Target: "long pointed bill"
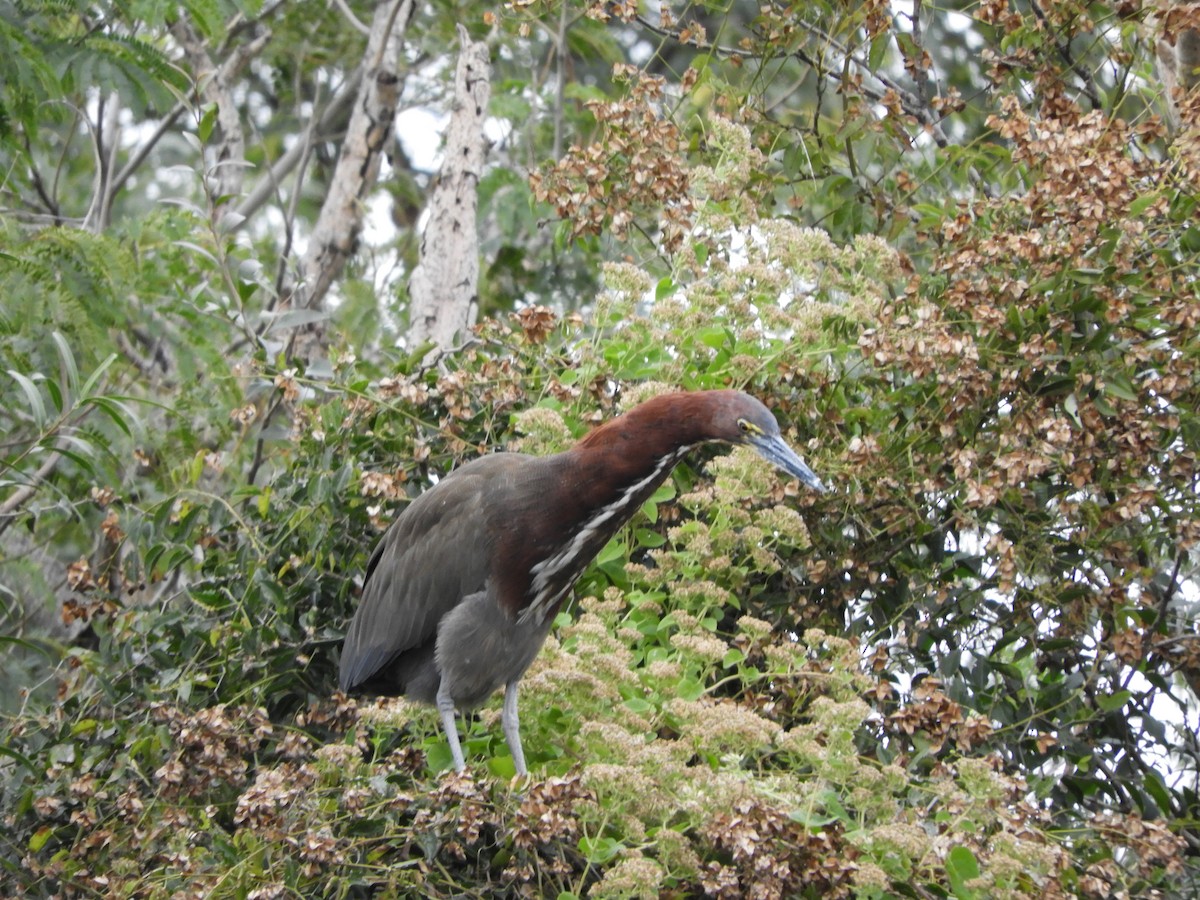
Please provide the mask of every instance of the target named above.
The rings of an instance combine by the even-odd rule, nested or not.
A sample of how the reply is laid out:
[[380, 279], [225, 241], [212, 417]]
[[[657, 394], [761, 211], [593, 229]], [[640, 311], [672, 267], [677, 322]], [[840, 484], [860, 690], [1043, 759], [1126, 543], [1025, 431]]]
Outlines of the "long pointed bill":
[[826, 492], [827, 490], [818, 477], [780, 436], [759, 435], [749, 439], [748, 443], [764, 458], [779, 468], [790, 473], [807, 486], [819, 492]]

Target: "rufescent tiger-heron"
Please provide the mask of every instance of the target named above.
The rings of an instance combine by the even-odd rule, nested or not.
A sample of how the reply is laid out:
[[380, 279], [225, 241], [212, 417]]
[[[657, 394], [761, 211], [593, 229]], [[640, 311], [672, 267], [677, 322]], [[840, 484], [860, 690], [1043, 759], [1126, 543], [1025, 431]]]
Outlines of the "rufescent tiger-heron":
[[408, 505], [380, 540], [367, 565], [361, 601], [346, 636], [339, 664], [342, 690], [406, 697], [437, 706], [457, 770], [466, 768], [455, 724], [455, 711], [476, 708], [503, 684], [502, 728], [518, 775], [527, 772], [519, 731], [517, 684], [543, 644], [559, 608], [586, 566], [661, 484], [684, 455], [697, 444], [713, 440], [746, 445], [814, 490], [825, 491], [818, 477], [783, 440], [775, 417], [759, 400], [736, 390], [669, 393], [650, 399], [592, 431], [568, 451], [544, 457], [504, 452], [483, 456], [456, 469]]

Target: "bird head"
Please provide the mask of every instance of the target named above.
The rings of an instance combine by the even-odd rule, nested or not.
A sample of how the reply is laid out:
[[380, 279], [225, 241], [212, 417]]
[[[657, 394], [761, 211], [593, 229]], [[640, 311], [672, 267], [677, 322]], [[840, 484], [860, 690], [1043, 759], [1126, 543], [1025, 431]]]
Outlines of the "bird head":
[[761, 402], [747, 394], [738, 392], [734, 394], [731, 402], [726, 405], [720, 416], [720, 424], [723, 437], [732, 443], [747, 445], [772, 464], [796, 477], [804, 484], [818, 492], [826, 492], [826, 488], [817, 476], [794, 450], [783, 440], [778, 423], [773, 415]]

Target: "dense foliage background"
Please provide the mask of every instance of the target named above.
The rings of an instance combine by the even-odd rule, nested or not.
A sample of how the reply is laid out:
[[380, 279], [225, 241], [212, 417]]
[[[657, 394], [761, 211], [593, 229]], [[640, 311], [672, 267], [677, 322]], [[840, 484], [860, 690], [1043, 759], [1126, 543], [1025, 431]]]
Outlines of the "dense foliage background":
[[[0, 3], [0, 754], [0, 894], [32, 896], [510, 896], [1194, 897], [1200, 877], [1197, 447], [1200, 443], [1200, 97], [1195, 90], [1200, 6], [1162, 2], [780, 3], [631, 4], [515, 0], [507, 5], [317, 2]], [[593, 565], [522, 688], [523, 729], [533, 780], [514, 785], [493, 702], [466, 727], [470, 772], [453, 776], [433, 711], [335, 694], [337, 651], [375, 538], [429, 478], [494, 447], [551, 453], [653, 391], [730, 385], [758, 394], [833, 492], [808, 495], [747, 454], [714, 447], [695, 453]], [[421, 255], [418, 225], [438, 168], [430, 136], [452, 107], [457, 22], [492, 48], [488, 165], [478, 183], [478, 326], [453, 349], [411, 345], [406, 284]]]

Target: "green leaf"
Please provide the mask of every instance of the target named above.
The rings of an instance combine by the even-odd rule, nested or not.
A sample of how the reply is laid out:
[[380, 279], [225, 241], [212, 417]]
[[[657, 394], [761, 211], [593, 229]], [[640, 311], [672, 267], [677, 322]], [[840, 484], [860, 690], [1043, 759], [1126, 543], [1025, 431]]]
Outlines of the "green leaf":
[[1108, 279], [1108, 274], [1105, 269], [1097, 268], [1087, 268], [1081, 267], [1069, 271], [1070, 278], [1077, 283], [1084, 284], [1096, 284]]
[[50, 826], [43, 826], [31, 835], [28, 844], [29, 851], [38, 852], [43, 848], [55, 830]]
[[699, 680], [688, 677], [684, 677], [677, 682], [676, 687], [677, 696], [686, 701], [694, 701], [703, 696], [705, 690], [703, 685]]
[[188, 469], [188, 482], [193, 485], [198, 484], [203, 474], [207, 452], [201, 449], [194, 454], [190, 462]]
[[1132, 692], [1128, 690], [1123, 690], [1112, 694], [1098, 694], [1096, 697], [1097, 704], [1102, 711], [1106, 713], [1114, 712], [1124, 707], [1132, 697]]
[[1107, 400], [1103, 395], [1098, 394], [1093, 397], [1093, 401], [1098, 411], [1107, 418], [1116, 416], [1116, 410]]
[[1138, 398], [1135, 390], [1130, 380], [1124, 375], [1120, 373], [1111, 373], [1104, 376], [1104, 388], [1105, 392], [1121, 400], [1137, 402]]
[[809, 830], [817, 830], [825, 826], [838, 821], [837, 817], [829, 815], [822, 815], [810, 810], [793, 810], [788, 813], [788, 817], [792, 820], [802, 825]]
[[579, 849], [590, 862], [597, 865], [601, 865], [610, 861], [625, 849], [625, 845], [610, 837], [601, 836], [596, 838], [582, 837], [579, 842]]
[[1161, 192], [1154, 191], [1143, 195], [1134, 200], [1129, 207], [1129, 214], [1132, 219], [1140, 216], [1162, 197]]
[[75, 357], [65, 337], [58, 331], [53, 331], [52, 338], [56, 344], [64, 376], [68, 399], [66, 405], [70, 405], [70, 399], [78, 396], [80, 385], [80, 377]]
[[127, 436], [132, 437], [135, 431], [142, 432], [140, 420], [123, 402], [110, 397], [93, 396], [88, 398], [88, 403], [104, 412]]
[[824, 790], [819, 793], [817, 798], [824, 808], [836, 817], [836, 819], [845, 823], [849, 823], [852, 819], [843, 806], [837, 793], [832, 790]]
[[0, 744], [0, 756], [6, 756], [19, 763], [31, 772], [35, 772], [35, 765], [29, 758], [4, 744]]
[[891, 30], [886, 30], [877, 36], [871, 43], [868, 55], [868, 69], [873, 72], [878, 71], [883, 64], [886, 55], [889, 48], [892, 34]]
[[980, 871], [978, 863], [973, 853], [965, 846], [959, 845], [952, 848], [947, 855], [946, 866], [947, 875], [954, 895], [961, 900], [974, 900], [977, 896], [976, 891], [968, 888], [965, 883], [980, 877]]
[[1163, 815], [1172, 809], [1172, 800], [1165, 784], [1158, 772], [1150, 771], [1146, 773], [1145, 787], [1147, 792], [1158, 807], [1158, 811], [1143, 810], [1148, 817], [1151, 812], [1155, 812], [1159, 815]]
[[8, 373], [19, 385], [26, 396], [26, 401], [35, 424], [40, 429], [44, 429], [47, 419], [46, 410], [43, 397], [37, 387], [31, 379], [25, 375], [10, 369]]
[[1180, 239], [1181, 246], [1189, 253], [1200, 253], [1200, 228], [1192, 226], [1186, 229], [1183, 233]]
[[506, 780], [513, 778], [516, 774], [516, 770], [514, 761], [511, 755], [507, 755], [492, 757], [487, 762], [487, 766], [490, 774], [498, 778]]
[[99, 383], [108, 369], [117, 359], [116, 353], [109, 355], [89, 376], [87, 380], [83, 385], [79, 392], [79, 398], [81, 399], [90, 397], [93, 391]]
[[650, 529], [642, 528], [635, 529], [635, 540], [639, 546], [651, 549], [655, 549], [662, 546], [666, 543], [666, 539], [659, 533]]
[[218, 112], [218, 107], [216, 103], [205, 104], [203, 113], [197, 125], [197, 134], [202, 142], [207, 143], [209, 140], [216, 124]]
[[648, 500], [642, 504], [641, 510], [651, 524], [657, 523], [658, 518], [657, 505], [653, 500]]
[[658, 487], [658, 489], [651, 495], [650, 500], [656, 503], [661, 503], [672, 499], [677, 495], [677, 491], [673, 482], [669, 480]]
[[[0, 645], [7, 644], [20, 647], [26, 650], [41, 654], [49, 658], [53, 658], [54, 654], [50, 649], [35, 641], [6, 635], [0, 635]], [[0, 744], [0, 752], [5, 748]]]
[[719, 326], [710, 326], [697, 331], [696, 338], [705, 345], [713, 349], [722, 349], [726, 344], [729, 338], [726, 328]]
[[432, 771], [439, 772], [451, 769], [455, 763], [448, 744], [444, 739], [430, 738], [424, 744], [427, 764]]
[[596, 565], [602, 565], [613, 562], [619, 559], [623, 559], [626, 554], [626, 549], [623, 541], [617, 538], [612, 538], [605, 546], [596, 557]]

